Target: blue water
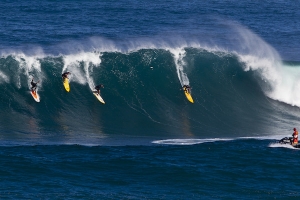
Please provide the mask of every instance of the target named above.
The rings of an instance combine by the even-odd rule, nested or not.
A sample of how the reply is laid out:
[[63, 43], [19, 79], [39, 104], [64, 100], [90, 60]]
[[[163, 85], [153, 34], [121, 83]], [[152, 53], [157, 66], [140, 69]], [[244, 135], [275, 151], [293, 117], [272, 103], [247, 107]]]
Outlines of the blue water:
[[112, 146], [108, 147], [100, 146], [91, 147], [74, 145], [68, 146], [35, 146], [1, 147], [1, 198], [22, 199], [38, 199], [42, 198], [59, 199], [121, 199], [235, 199], [251, 199], [255, 198], [264, 199], [280, 198], [295, 199], [299, 196], [299, 179], [295, 175], [295, 171], [299, 166], [299, 162], [294, 158], [298, 156], [298, 151], [280, 148], [268, 148], [268, 142], [253, 140], [238, 140], [197, 145], [143, 146]]
[[[287, 145], [278, 145], [275, 140], [291, 135], [292, 129], [300, 127], [300, 97], [297, 93], [300, 89], [299, 28], [300, 6], [294, 1], [267, 1], [259, 2], [237, 1], [195, 1], [191, 2], [171, 1], [156, 2], [148, 1], [33, 1], [2, 2], [0, 8], [0, 90], [0, 199], [276, 199], [299, 199], [300, 180], [297, 175], [299, 150]], [[39, 103], [35, 102], [29, 92], [31, 78], [38, 82]], [[107, 103], [101, 104], [92, 94], [94, 86], [101, 83], [105, 85], [100, 94]], [[65, 91], [62, 84], [61, 73], [70, 71], [70, 94]], [[193, 104], [187, 101], [181, 87], [188, 83], [192, 88]]]

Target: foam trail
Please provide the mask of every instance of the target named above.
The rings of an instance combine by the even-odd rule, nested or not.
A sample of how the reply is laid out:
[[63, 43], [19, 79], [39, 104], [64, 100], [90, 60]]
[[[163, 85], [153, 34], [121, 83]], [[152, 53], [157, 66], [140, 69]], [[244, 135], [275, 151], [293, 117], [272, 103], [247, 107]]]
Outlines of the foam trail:
[[172, 145], [192, 145], [204, 143], [220, 141], [229, 141], [234, 139], [225, 139], [217, 138], [213, 138], [211, 139], [172, 139], [160, 140], [152, 141], [153, 144], [157, 144]]
[[91, 76], [90, 75], [90, 69], [92, 73], [93, 71], [93, 66], [89, 63], [85, 62], [84, 64], [84, 68], [86, 75], [87, 82], [91, 90], [93, 90], [93, 89], [95, 86], [94, 82]]
[[276, 148], [286, 148], [296, 150], [300, 150], [299, 148], [295, 148], [289, 144], [285, 144], [275, 143], [271, 143], [270, 142], [269, 147]]
[[[80, 83], [80, 84], [84, 84], [88, 83], [89, 86], [92, 91], [95, 86], [92, 77], [89, 72], [93, 72], [93, 67], [95, 66], [99, 66], [101, 62], [100, 55], [99, 53], [94, 53], [90, 52], [84, 53], [86, 52], [82, 52], [82, 53], [71, 55], [64, 56], [64, 66], [62, 70], [62, 72], [66, 71], [70, 71], [71, 72], [70, 81], [74, 81]], [[82, 69], [83, 71], [85, 73], [82, 73]], [[83, 67], [83, 69], [80, 68]]]
[[16, 74], [18, 75], [17, 80], [17, 87], [20, 88], [22, 87], [20, 75], [22, 74], [26, 76], [28, 78], [28, 82], [27, 84], [30, 89], [30, 83], [31, 79], [35, 79], [35, 81], [39, 80], [39, 87], [43, 86], [42, 85], [42, 81], [44, 77], [41, 68], [41, 64], [38, 58], [39, 57], [31, 56], [26, 56], [26, 55], [21, 53], [21, 54], [14, 55], [13, 57], [19, 64], [19, 68], [17, 73]]
[[[278, 140], [287, 135], [272, 135], [270, 136], [262, 136], [256, 137], [258, 136], [252, 137], [247, 137], [227, 138], [217, 138], [197, 139], [169, 139], [152, 141], [153, 144], [157, 144], [174, 145], [190, 145], [206, 143], [213, 142], [223, 141], [242, 140], [247, 140], [251, 139], [258, 140]], [[292, 146], [287, 144], [272, 143], [268, 146], [271, 147], [285, 147], [294, 149]]]
[[176, 67], [178, 77], [182, 86], [185, 85], [189, 85], [189, 80], [186, 73], [184, 72], [184, 68], [186, 65], [186, 64], [183, 59], [185, 57], [186, 53], [186, 51], [182, 48], [178, 48], [176, 49], [170, 49], [169, 51], [174, 55], [174, 59]]

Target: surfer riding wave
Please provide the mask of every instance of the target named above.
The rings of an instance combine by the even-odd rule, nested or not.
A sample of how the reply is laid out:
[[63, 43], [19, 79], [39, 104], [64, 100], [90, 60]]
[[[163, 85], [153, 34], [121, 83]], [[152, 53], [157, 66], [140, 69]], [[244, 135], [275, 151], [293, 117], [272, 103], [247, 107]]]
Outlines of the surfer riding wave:
[[31, 81], [31, 91], [36, 91], [37, 87], [37, 83], [40, 81], [37, 82], [34, 82], [33, 78]]

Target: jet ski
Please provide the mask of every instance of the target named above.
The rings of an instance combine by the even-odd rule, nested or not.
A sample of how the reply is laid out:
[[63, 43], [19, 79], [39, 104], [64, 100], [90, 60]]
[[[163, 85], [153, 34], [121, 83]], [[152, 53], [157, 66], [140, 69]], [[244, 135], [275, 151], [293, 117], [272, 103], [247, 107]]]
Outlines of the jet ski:
[[293, 137], [286, 137], [282, 138], [282, 139], [278, 141], [278, 143], [283, 144], [288, 144], [294, 147], [295, 148], [300, 148], [300, 144], [299, 143], [297, 144], [292, 144]]

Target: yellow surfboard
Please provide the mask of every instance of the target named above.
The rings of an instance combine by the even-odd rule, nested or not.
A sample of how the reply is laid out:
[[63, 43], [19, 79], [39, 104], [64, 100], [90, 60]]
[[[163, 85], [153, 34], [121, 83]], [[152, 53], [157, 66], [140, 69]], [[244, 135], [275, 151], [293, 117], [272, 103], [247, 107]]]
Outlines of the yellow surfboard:
[[66, 91], [69, 92], [70, 91], [69, 80], [68, 78], [64, 78], [63, 80], [63, 84]]
[[183, 88], [186, 98], [192, 103], [194, 103], [194, 101], [190, 93], [184, 88]]

